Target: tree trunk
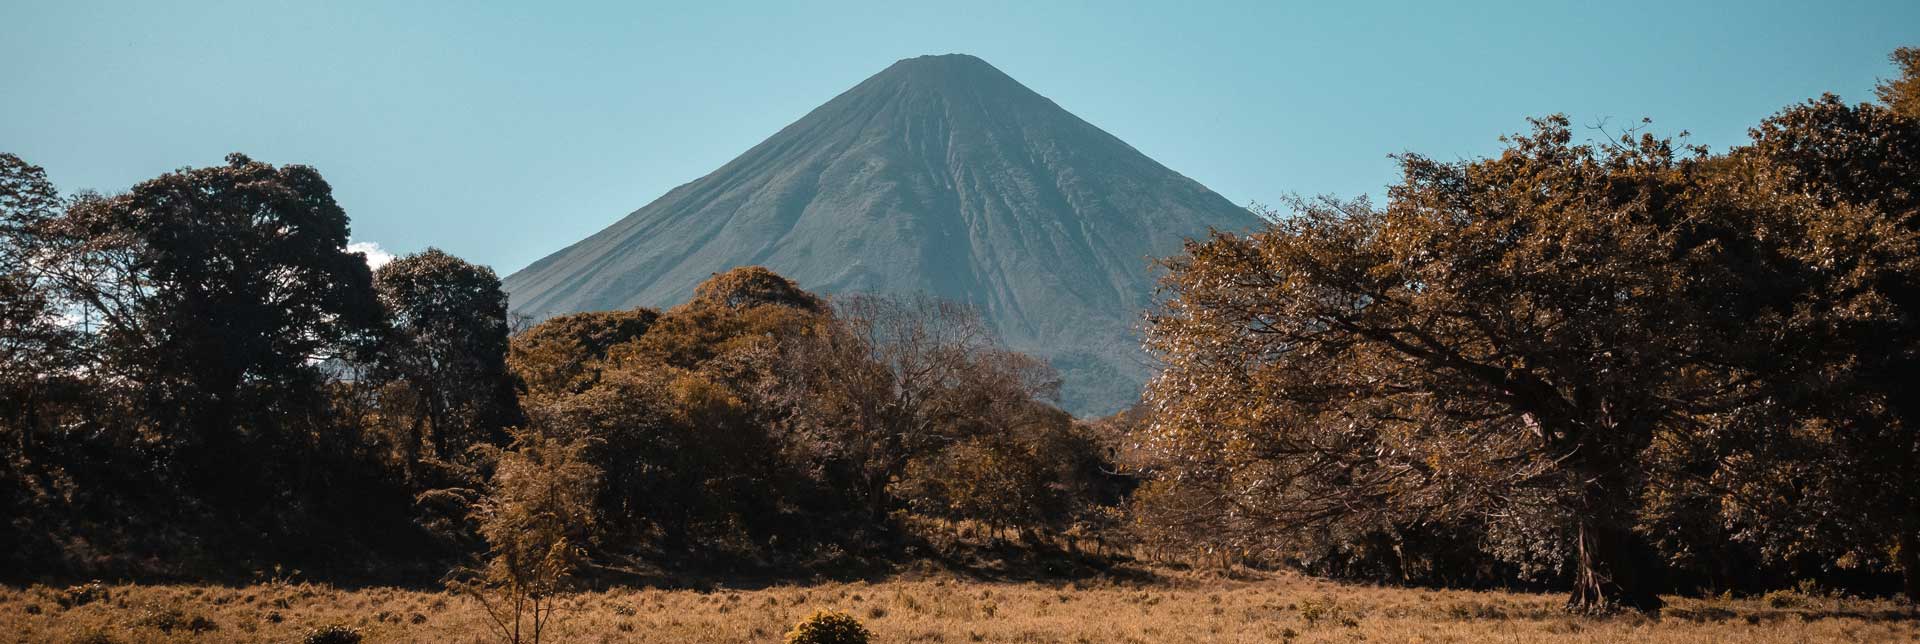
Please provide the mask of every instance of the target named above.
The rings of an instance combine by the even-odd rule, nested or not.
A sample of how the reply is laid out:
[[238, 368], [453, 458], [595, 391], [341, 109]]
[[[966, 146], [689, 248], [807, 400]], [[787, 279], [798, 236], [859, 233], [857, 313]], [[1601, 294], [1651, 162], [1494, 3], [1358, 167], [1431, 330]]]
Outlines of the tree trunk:
[[29, 457], [33, 447], [32, 434], [39, 425], [36, 387], [29, 385], [25, 396], [25, 403], [19, 418], [18, 454], [22, 457]]
[[[1920, 446], [1909, 437], [1905, 445], [1898, 445], [1902, 455], [1899, 485], [1894, 492], [1902, 497], [1896, 501], [1900, 519], [1897, 526], [1895, 562], [1903, 577], [1902, 590], [1909, 602], [1920, 602], [1920, 497], [1917, 497], [1913, 483], [1920, 472]], [[1904, 425], [1913, 427], [1920, 423], [1920, 399], [1910, 395], [1895, 395], [1893, 407]], [[1907, 376], [1920, 375], [1920, 366], [1909, 366], [1901, 371]]]
[[1603, 512], [1597, 516], [1592, 514], [1580, 517], [1575, 544], [1576, 568], [1567, 610], [1581, 614], [1606, 614], [1628, 609], [1646, 612], [1658, 611], [1663, 604], [1654, 591], [1650, 571], [1640, 569], [1649, 564], [1636, 554], [1636, 538], [1617, 513]]
[[415, 413], [409, 421], [407, 432], [400, 440], [404, 443], [402, 447], [403, 473], [409, 483], [417, 483], [420, 477], [419, 464], [421, 459], [424, 440], [423, 414]]
[[1897, 539], [1897, 549], [1896, 562], [1903, 576], [1903, 591], [1909, 602], [1920, 602], [1920, 514], [1913, 505], [1909, 504], [1900, 523]]

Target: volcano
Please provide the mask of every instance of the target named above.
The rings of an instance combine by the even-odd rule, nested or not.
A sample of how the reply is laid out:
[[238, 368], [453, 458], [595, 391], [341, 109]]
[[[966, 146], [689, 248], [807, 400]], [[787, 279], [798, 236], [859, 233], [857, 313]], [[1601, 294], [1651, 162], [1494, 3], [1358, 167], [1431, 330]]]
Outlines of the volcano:
[[925, 293], [973, 305], [1008, 347], [1046, 359], [1062, 373], [1062, 407], [1081, 416], [1108, 414], [1130, 405], [1153, 370], [1135, 332], [1153, 295], [1156, 278], [1150, 259], [1180, 252], [1182, 241], [1216, 229], [1240, 232], [1260, 224], [1256, 216], [1060, 107], [978, 58], [956, 54], [903, 59], [819, 107], [715, 171], [665, 194], [599, 232], [532, 264], [503, 281], [515, 312], [537, 319], [581, 311], [668, 306], [685, 301], [708, 276], [737, 266], [761, 264], [818, 293]]

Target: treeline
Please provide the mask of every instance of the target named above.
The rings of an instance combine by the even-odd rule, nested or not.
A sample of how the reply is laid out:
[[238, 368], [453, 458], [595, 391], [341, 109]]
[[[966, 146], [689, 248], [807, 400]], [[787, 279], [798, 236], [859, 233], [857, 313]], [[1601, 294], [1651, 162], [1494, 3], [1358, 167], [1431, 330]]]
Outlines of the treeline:
[[1920, 48], [1894, 53], [1902, 75], [1879, 86], [1879, 103], [1847, 104], [1830, 95], [1785, 109], [1751, 129], [1752, 143], [1718, 154], [1637, 130], [1581, 144], [1563, 116], [1541, 119], [1493, 158], [1451, 162], [1411, 154], [1398, 157], [1404, 174], [1384, 203], [1303, 198], [1262, 232], [1197, 240], [1167, 263], [1166, 306], [1150, 319], [1149, 344], [1167, 358], [1167, 368], [1150, 386], [1137, 463], [1154, 477], [1136, 500], [1142, 517], [1173, 542], [1334, 573], [1437, 583], [1508, 583], [1529, 579], [1570, 587], [1573, 609], [1658, 608], [1657, 592], [1782, 587], [1798, 579], [1871, 590], [1880, 572], [1903, 574], [1907, 596], [1920, 598], [1920, 236]]
[[117, 195], [60, 196], [37, 166], [0, 156], [0, 557], [9, 577], [146, 575], [227, 576], [286, 563], [335, 577], [441, 577], [546, 602], [575, 571], [707, 566], [818, 570], [929, 555], [959, 532], [1041, 548], [1116, 544], [1139, 556], [1221, 564], [1290, 565], [1329, 575], [1445, 585], [1537, 584], [1570, 589], [1573, 610], [1656, 609], [1658, 593], [1770, 589], [1807, 581], [1877, 593], [1891, 577], [1920, 592], [1920, 209], [1920, 50], [1902, 49], [1877, 103], [1847, 104], [1830, 95], [1785, 109], [1752, 129], [1752, 143], [1719, 154], [1637, 130], [1582, 144], [1564, 117], [1540, 119], [1496, 157], [1448, 163], [1409, 153], [1385, 203], [1302, 198], [1264, 230], [1198, 239], [1165, 263], [1164, 304], [1147, 316], [1146, 343], [1166, 361], [1136, 411], [1082, 423], [1053, 406], [1058, 377], [1043, 363], [1000, 347], [974, 310], [928, 297], [817, 296], [760, 267], [717, 274], [677, 307], [565, 315], [517, 330], [494, 272], [432, 249], [371, 270], [348, 246], [348, 220], [316, 170], [230, 157], [226, 165], [168, 173]]
[[975, 311], [924, 297], [818, 297], [761, 268], [741, 268], [713, 277], [680, 307], [564, 315], [515, 332], [495, 273], [433, 249], [369, 270], [363, 255], [348, 250], [348, 220], [316, 170], [231, 157], [221, 166], [171, 172], [118, 195], [60, 196], [37, 166], [0, 154], [0, 352], [0, 426], [6, 437], [0, 471], [0, 550], [8, 576], [241, 575], [282, 564], [337, 578], [434, 577], [484, 551], [500, 558], [533, 541], [612, 568], [844, 566], [856, 558], [897, 556], [933, 529], [967, 525], [999, 537], [1052, 541], [1113, 519], [1129, 485], [1107, 461], [1112, 445], [1053, 405], [1058, 379], [1045, 364], [999, 347]]

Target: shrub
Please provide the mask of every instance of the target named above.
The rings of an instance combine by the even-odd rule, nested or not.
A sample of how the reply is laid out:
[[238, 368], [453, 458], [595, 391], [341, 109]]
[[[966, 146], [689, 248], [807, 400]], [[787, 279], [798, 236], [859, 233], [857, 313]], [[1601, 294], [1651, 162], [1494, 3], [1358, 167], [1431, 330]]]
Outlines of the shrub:
[[1800, 607], [1806, 604], [1805, 596], [1792, 590], [1776, 590], [1766, 593], [1762, 598], [1764, 604], [1771, 608], [1779, 609]]
[[842, 612], [826, 611], [819, 611], [798, 623], [785, 635], [785, 644], [868, 644], [871, 636], [868, 630], [853, 616]]
[[485, 564], [454, 586], [480, 602], [498, 639], [508, 644], [539, 643], [559, 608], [558, 600], [571, 583], [574, 571], [586, 562], [586, 545], [594, 522], [593, 500], [600, 486], [601, 471], [586, 459], [587, 440], [565, 440], [530, 430], [520, 432], [511, 451], [492, 449], [496, 465], [486, 495], [471, 514], [490, 549]]
[[69, 642], [71, 644], [118, 644], [118, 641], [110, 634], [104, 631], [96, 630], [92, 630], [80, 634], [73, 637]]
[[302, 644], [359, 644], [362, 640], [362, 633], [357, 629], [339, 625], [328, 625], [309, 629], [303, 634]]
[[105, 585], [98, 581], [69, 587], [63, 590], [57, 595], [56, 600], [62, 608], [71, 608], [98, 601], [106, 601], [110, 599], [110, 591]]
[[217, 630], [217, 624], [204, 615], [188, 613], [177, 607], [148, 605], [132, 623], [136, 626], [151, 627], [169, 634], [179, 630], [197, 634]]
[[1475, 601], [1448, 605], [1446, 611], [1449, 617], [1455, 620], [1488, 619], [1508, 619], [1508, 614], [1504, 609], [1498, 606]]
[[1310, 626], [1314, 625], [1333, 616], [1337, 609], [1332, 599], [1328, 598], [1324, 600], [1307, 599], [1301, 602], [1298, 609], [1301, 618]]

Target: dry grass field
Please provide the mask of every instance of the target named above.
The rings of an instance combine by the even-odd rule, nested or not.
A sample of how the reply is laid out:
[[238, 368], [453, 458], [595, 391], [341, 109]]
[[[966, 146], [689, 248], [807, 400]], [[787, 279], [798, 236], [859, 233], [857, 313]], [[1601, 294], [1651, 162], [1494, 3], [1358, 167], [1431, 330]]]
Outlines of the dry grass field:
[[[1171, 573], [1151, 582], [997, 583], [940, 578], [696, 590], [620, 589], [576, 595], [547, 642], [778, 642], [792, 623], [821, 608], [856, 614], [883, 643], [1014, 643], [1353, 642], [1394, 643], [1553, 642], [1756, 643], [1920, 641], [1920, 615], [1899, 602], [1774, 593], [1765, 597], [1709, 600], [1674, 598], [1663, 617], [1577, 618], [1560, 613], [1558, 595], [1381, 588], [1333, 583], [1286, 574], [1241, 575], [1231, 579]], [[0, 643], [301, 642], [308, 629], [332, 625], [356, 628], [368, 642], [491, 642], [476, 603], [456, 594], [383, 588], [345, 590], [308, 583], [274, 583], [237, 587], [170, 585], [107, 585], [105, 598], [70, 595], [60, 587], [0, 588]]]

